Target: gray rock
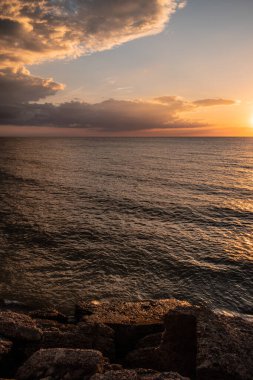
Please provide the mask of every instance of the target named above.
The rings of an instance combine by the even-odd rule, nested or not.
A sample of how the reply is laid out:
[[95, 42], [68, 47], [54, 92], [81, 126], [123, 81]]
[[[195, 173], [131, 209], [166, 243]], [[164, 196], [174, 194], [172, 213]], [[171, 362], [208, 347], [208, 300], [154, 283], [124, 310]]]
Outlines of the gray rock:
[[10, 311], [2, 311], [0, 314], [0, 334], [6, 337], [13, 339], [23, 340], [30, 341], [36, 341], [40, 340], [42, 335], [41, 330], [37, 327], [35, 323], [28, 315], [15, 313]]
[[65, 379], [78, 380], [89, 379], [94, 373], [103, 373], [104, 360], [103, 356], [100, 352], [93, 350], [65, 349], [57, 348], [55, 349], [42, 349], [33, 354], [19, 369], [16, 376], [17, 380], [36, 380], [51, 377], [54, 379]]

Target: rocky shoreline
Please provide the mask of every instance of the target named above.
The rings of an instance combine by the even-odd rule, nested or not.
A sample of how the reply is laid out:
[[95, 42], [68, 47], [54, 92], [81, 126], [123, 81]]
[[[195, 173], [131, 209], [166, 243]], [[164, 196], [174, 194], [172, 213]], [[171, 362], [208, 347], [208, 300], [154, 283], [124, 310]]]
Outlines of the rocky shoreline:
[[0, 308], [0, 379], [35, 380], [111, 380], [227, 380], [251, 380], [253, 376], [253, 323], [238, 316], [218, 314], [204, 307], [194, 306], [186, 302], [169, 299], [154, 301], [126, 302], [115, 300], [108, 302], [79, 302], [76, 306], [74, 318], [70, 318], [55, 310], [29, 310], [2, 304]]

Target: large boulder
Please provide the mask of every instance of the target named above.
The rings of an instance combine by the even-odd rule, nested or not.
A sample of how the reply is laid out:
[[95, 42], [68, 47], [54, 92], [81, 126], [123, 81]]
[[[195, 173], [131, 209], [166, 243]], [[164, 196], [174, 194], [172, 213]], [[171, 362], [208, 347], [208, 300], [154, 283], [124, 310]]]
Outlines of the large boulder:
[[175, 308], [168, 313], [165, 318], [165, 330], [159, 343], [159, 335], [144, 338], [137, 346], [138, 348], [127, 355], [125, 359], [126, 365], [132, 368], [140, 367], [147, 368], [151, 368], [160, 371], [175, 371], [185, 376], [194, 377], [195, 375], [196, 363], [196, 353], [197, 349], [196, 338], [196, 316], [194, 315], [193, 308], [187, 305], [180, 305], [179, 307]]
[[252, 380], [253, 376], [253, 322], [237, 316], [221, 314], [216, 314], [207, 309], [202, 309], [199, 313], [197, 327], [197, 379], [200, 380]]
[[[157, 344], [159, 340], [159, 335], [148, 337], [141, 340], [136, 349], [129, 353], [125, 359], [125, 364], [132, 368], [142, 367], [147, 368], [152, 368], [161, 371], [175, 371], [185, 376], [195, 377], [199, 380], [251, 380], [253, 372], [253, 326], [252, 322], [241, 317], [232, 315], [218, 314], [204, 307], [178, 307], [168, 313], [165, 317], [165, 330], [162, 336], [161, 343]], [[156, 342], [157, 346], [153, 347]]]
[[195, 377], [197, 346], [197, 337], [196, 332], [197, 318], [192, 308], [186, 309], [179, 308], [172, 311], [165, 316], [165, 329], [158, 351], [157, 360], [160, 370], [167, 370], [176, 371], [183, 375], [191, 377]]
[[45, 378], [57, 380], [88, 380], [94, 373], [103, 373], [104, 360], [103, 356], [99, 351], [91, 350], [67, 349], [55, 348], [57, 349], [42, 349], [33, 354], [19, 369], [16, 375], [17, 380], [37, 380]]
[[174, 299], [155, 300], [128, 302], [114, 299], [109, 301], [96, 301], [84, 302], [80, 301], [76, 306], [75, 314], [77, 321], [86, 320], [91, 322], [95, 322], [109, 324], [137, 324], [141, 325], [146, 324], [153, 324], [162, 323], [164, 315], [178, 307], [190, 307], [191, 305], [187, 302]]
[[8, 338], [13, 339], [28, 341], [40, 341], [42, 334], [41, 330], [37, 327], [35, 322], [27, 315], [23, 314], [19, 314], [11, 311], [2, 311], [0, 314], [0, 334]]
[[63, 324], [55, 321], [43, 320], [37, 320], [37, 324], [41, 329], [43, 333], [43, 339], [39, 344], [40, 348], [65, 348], [88, 349], [94, 349], [102, 352], [106, 356], [113, 360], [115, 355], [114, 336], [114, 330], [104, 324], [94, 323], [88, 323], [82, 322], [76, 325], [72, 324]]
[[148, 335], [152, 335], [157, 333], [161, 333], [164, 329], [163, 322], [163, 318], [165, 314], [179, 307], [183, 307], [187, 308], [191, 306], [188, 302], [171, 299], [153, 301], [155, 300], [130, 302], [122, 301], [113, 299], [109, 301], [103, 301], [79, 302], [76, 306], [76, 319], [92, 323], [102, 323], [111, 327], [115, 332], [115, 336], [116, 360], [122, 360], [129, 352], [134, 350], [140, 340]]

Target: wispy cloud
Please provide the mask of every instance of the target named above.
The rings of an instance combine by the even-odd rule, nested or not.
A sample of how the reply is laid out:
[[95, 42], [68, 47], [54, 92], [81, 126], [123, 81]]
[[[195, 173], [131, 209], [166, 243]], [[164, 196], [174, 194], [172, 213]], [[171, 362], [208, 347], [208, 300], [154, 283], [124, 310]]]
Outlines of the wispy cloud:
[[219, 106], [226, 105], [233, 105], [237, 103], [237, 101], [229, 99], [215, 98], [213, 99], [204, 99], [198, 100], [194, 102], [194, 105], [198, 107]]

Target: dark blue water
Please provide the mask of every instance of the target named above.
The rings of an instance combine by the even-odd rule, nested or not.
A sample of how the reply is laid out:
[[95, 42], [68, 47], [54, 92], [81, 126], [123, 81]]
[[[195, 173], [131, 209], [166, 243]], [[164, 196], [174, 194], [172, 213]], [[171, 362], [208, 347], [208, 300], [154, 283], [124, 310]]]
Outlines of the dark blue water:
[[253, 278], [253, 138], [177, 138], [51, 139], [13, 139], [1, 138], [0, 143], [0, 297], [24, 301], [32, 305], [54, 306], [68, 311], [77, 299], [107, 299], [113, 297], [128, 299], [166, 298], [174, 297], [200, 303], [207, 303], [212, 307], [247, 313], [252, 312]]

